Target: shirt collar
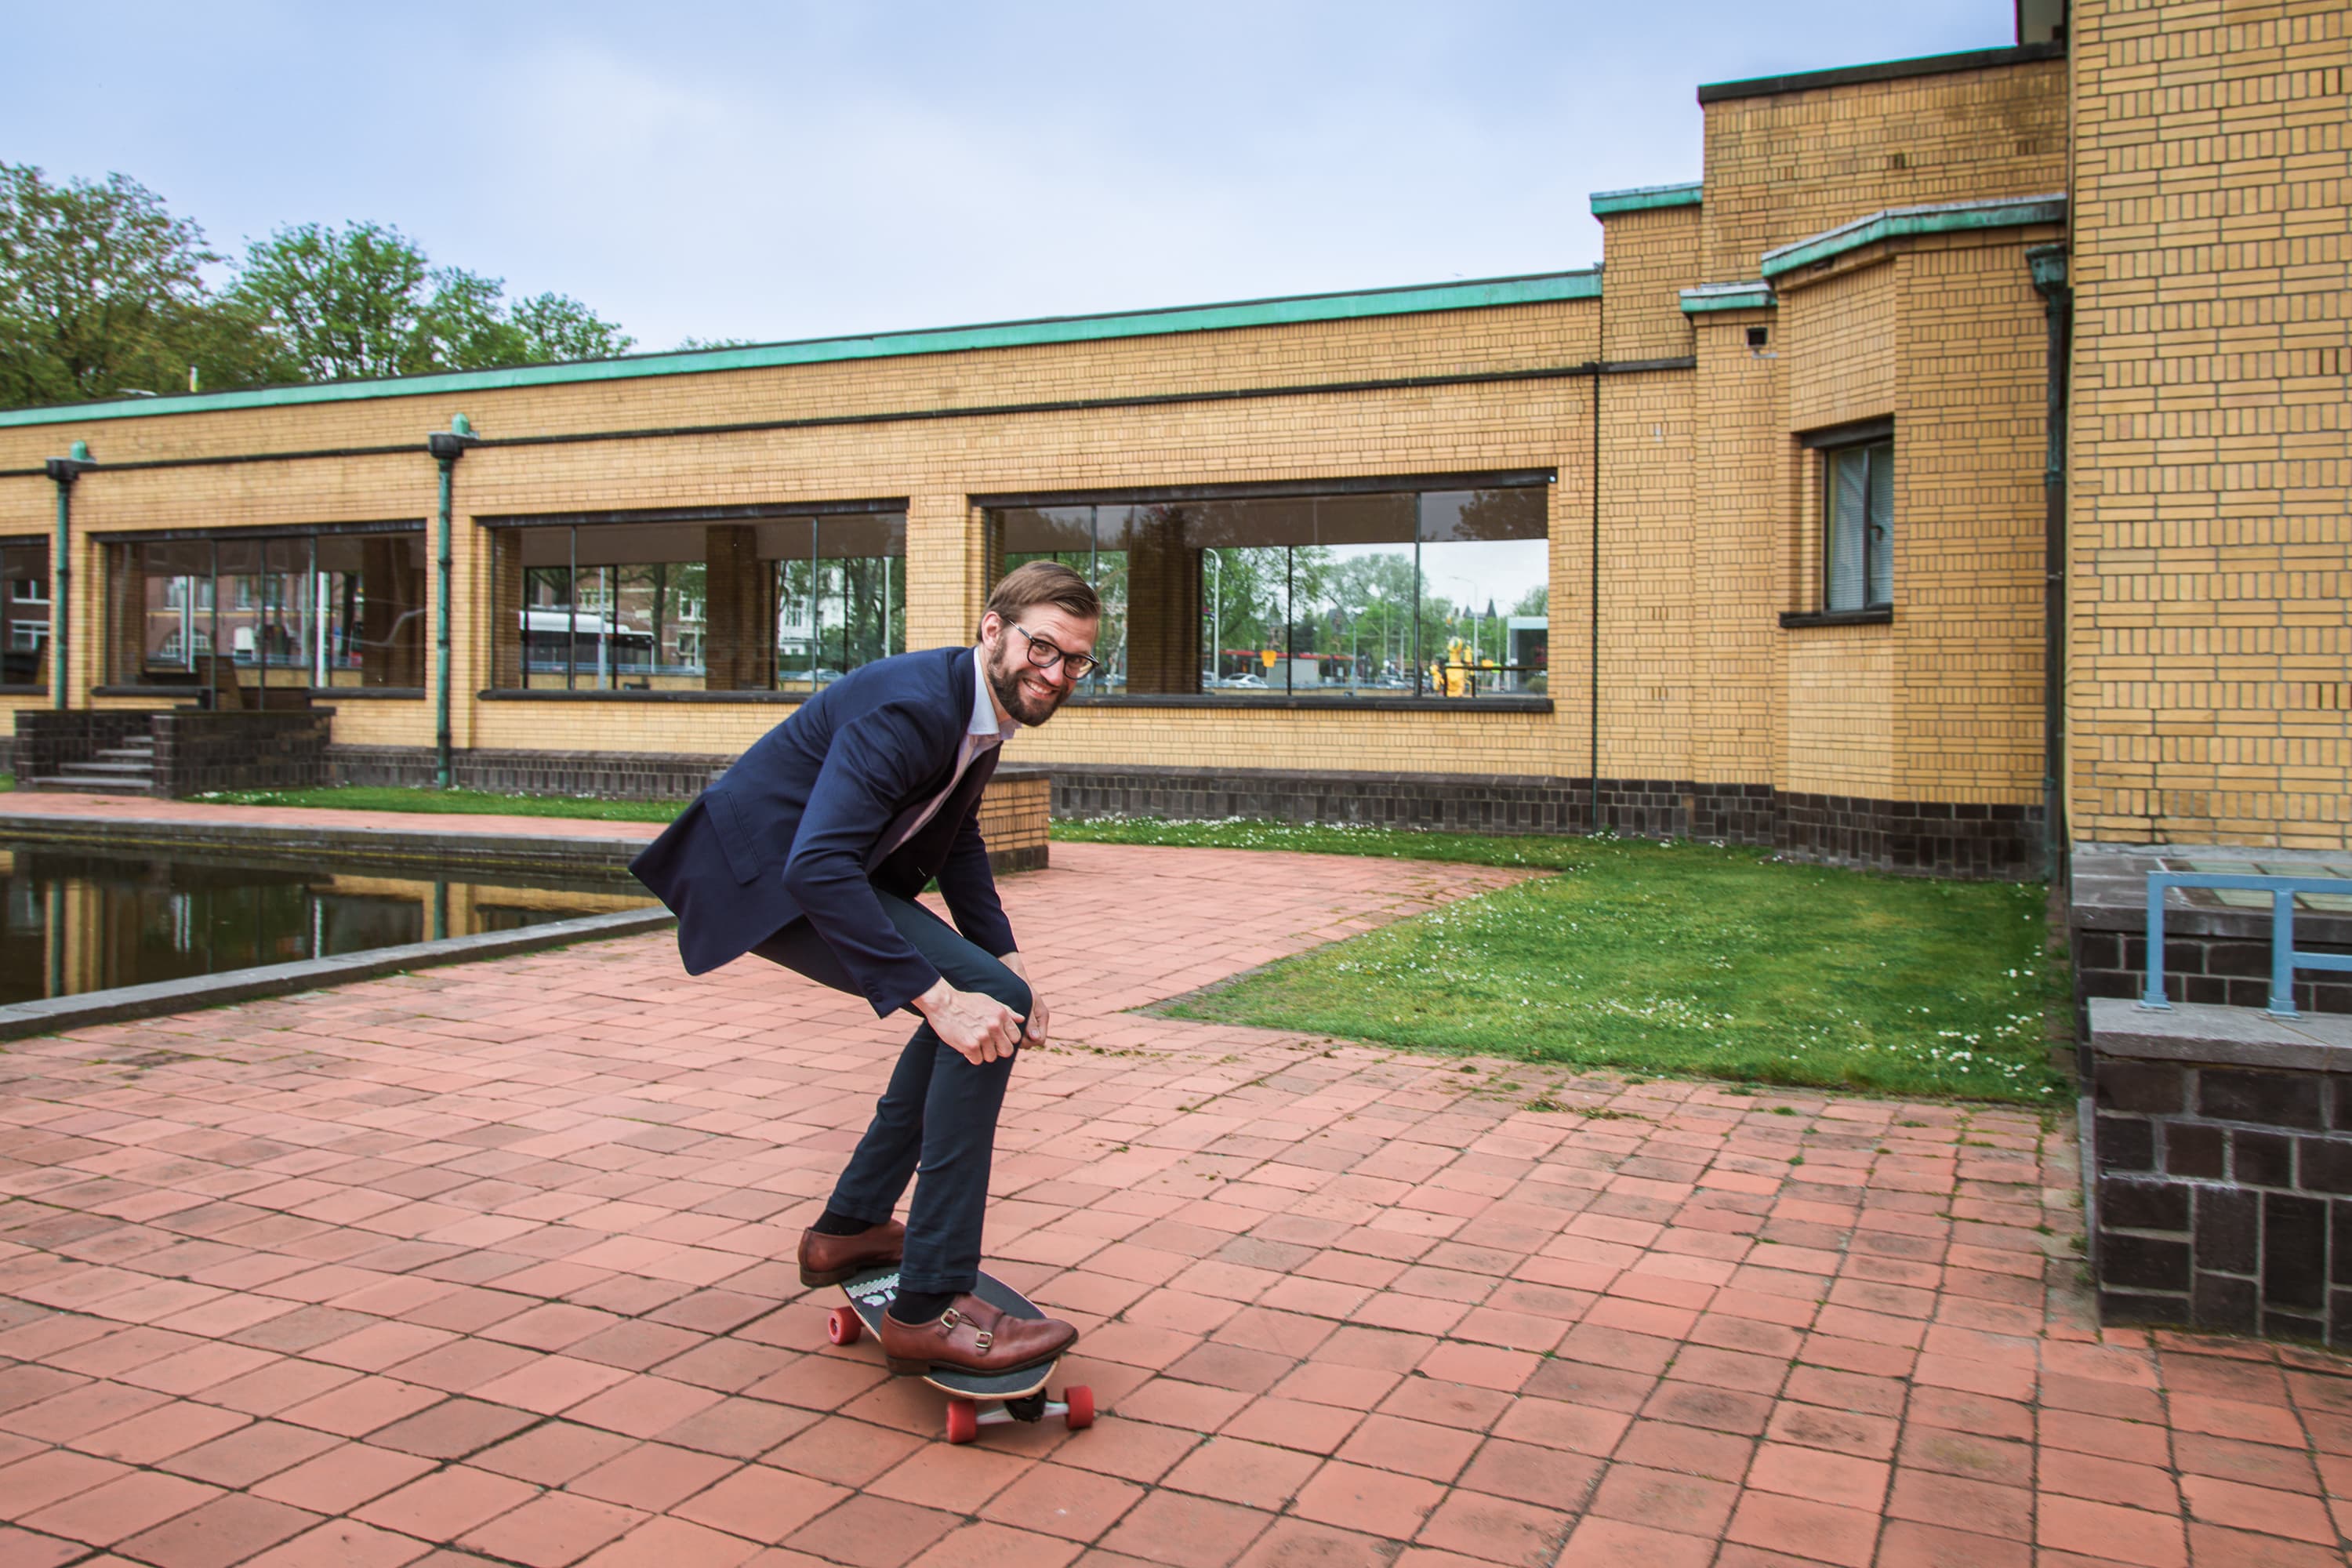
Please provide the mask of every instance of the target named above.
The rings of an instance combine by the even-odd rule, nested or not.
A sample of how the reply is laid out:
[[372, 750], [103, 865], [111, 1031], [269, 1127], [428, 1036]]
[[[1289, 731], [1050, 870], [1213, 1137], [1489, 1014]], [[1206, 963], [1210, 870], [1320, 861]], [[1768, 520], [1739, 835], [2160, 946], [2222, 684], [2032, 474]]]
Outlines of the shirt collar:
[[1020, 728], [1018, 721], [1007, 717], [1000, 728], [986, 677], [987, 649], [983, 644], [974, 647], [975, 699], [973, 710], [968, 724], [967, 735], [1002, 740], [1009, 737]]

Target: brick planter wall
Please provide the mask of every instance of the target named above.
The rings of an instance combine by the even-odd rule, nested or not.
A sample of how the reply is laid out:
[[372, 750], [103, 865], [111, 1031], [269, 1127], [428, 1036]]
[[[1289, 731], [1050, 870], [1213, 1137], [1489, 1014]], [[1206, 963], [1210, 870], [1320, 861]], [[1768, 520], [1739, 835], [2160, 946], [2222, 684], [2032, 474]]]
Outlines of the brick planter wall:
[[[2109, 1321], [2161, 1322], [2352, 1346], [2352, 1047], [2269, 1048], [2214, 1040], [2206, 1054], [2241, 1058], [2231, 1062], [2118, 1056], [2095, 1041], [2092, 1255], [2102, 1315]], [[2101, 1003], [2105, 1017], [2130, 1005]]]
[[278, 711], [175, 710], [152, 716], [155, 757], [153, 794], [161, 797], [180, 798], [217, 790], [316, 788], [331, 781], [327, 752], [332, 709], [312, 708]]

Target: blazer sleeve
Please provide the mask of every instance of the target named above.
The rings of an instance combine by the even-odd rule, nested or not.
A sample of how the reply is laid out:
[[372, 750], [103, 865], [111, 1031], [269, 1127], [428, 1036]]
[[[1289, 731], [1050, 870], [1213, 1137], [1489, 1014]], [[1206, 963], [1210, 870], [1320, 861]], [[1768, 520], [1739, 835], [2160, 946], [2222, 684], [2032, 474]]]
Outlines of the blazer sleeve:
[[984, 841], [978, 826], [977, 804], [962, 823], [937, 876], [940, 890], [961, 933], [994, 957], [1016, 951], [1017, 946], [996, 890]]
[[925, 782], [929, 773], [921, 763], [937, 747], [926, 744], [920, 725], [905, 706], [892, 704], [860, 716], [836, 729], [803, 812], [782, 875], [787, 890], [880, 1016], [900, 1010], [940, 980], [939, 972], [899, 933], [884, 911], [865, 868], [866, 858], [902, 802]]

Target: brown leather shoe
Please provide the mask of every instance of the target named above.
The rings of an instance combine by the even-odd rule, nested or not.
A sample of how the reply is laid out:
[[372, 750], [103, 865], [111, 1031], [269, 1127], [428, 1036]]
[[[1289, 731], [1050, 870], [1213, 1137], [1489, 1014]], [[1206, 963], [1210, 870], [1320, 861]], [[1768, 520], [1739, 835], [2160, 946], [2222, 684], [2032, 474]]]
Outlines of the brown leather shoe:
[[803, 1286], [815, 1287], [837, 1283], [856, 1274], [898, 1263], [902, 1256], [905, 1232], [903, 1225], [894, 1220], [846, 1236], [822, 1235], [813, 1229], [804, 1231], [798, 1247], [799, 1276]]
[[903, 1324], [886, 1311], [877, 1336], [892, 1373], [921, 1374], [938, 1368], [990, 1373], [1016, 1370], [1047, 1361], [1067, 1350], [1078, 1337], [1076, 1326], [1057, 1320], [1016, 1318], [1003, 1313], [971, 1295], [958, 1295], [940, 1318], [920, 1325]]

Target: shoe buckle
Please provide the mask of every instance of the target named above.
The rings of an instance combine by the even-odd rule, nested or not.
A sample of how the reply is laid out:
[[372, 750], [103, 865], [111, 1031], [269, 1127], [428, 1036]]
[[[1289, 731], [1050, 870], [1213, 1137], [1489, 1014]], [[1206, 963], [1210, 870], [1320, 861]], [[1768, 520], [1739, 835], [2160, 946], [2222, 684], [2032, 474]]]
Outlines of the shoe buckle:
[[975, 1345], [977, 1350], [982, 1353], [987, 1353], [992, 1347], [992, 1334], [989, 1330], [975, 1331]]
[[963, 1320], [958, 1311], [951, 1307], [943, 1311], [940, 1321], [943, 1327], [951, 1331], [961, 1323]]

